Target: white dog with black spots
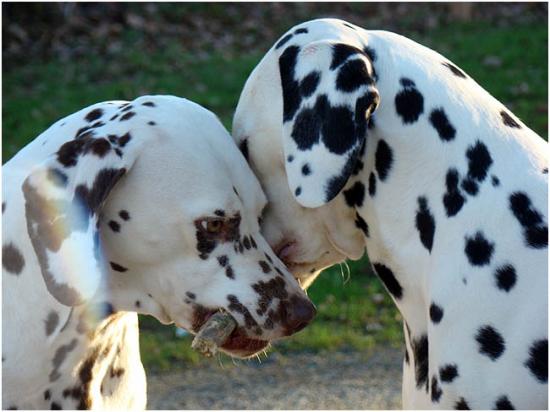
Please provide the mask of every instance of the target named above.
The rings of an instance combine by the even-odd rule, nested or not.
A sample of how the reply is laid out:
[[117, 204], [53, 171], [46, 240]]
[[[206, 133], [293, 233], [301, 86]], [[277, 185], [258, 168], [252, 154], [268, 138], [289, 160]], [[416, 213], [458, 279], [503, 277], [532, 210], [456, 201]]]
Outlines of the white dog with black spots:
[[265, 205], [265, 196], [231, 137], [213, 113], [187, 100], [170, 96], [143, 96], [131, 102], [109, 102], [93, 105], [56, 122], [3, 166], [3, 211], [2, 406], [8, 409], [143, 409], [146, 405], [146, 381], [139, 350], [137, 313], [152, 315], [165, 324], [173, 323], [194, 333], [220, 308], [230, 313], [239, 325], [220, 349], [234, 356], [247, 357], [265, 349], [270, 341], [303, 329], [316, 311], [294, 278], [277, 258], [259, 232], [258, 216]]
[[267, 194], [269, 205], [263, 217], [262, 234], [304, 286], [312, 282], [321, 269], [348, 258], [357, 259], [367, 251], [374, 270], [385, 285], [403, 316], [406, 348], [403, 369], [403, 407], [419, 409], [547, 409], [547, 324], [547, 179], [548, 145], [462, 70], [441, 55], [402, 36], [384, 31], [369, 31], [337, 19], [320, 19], [301, 24], [288, 31], [266, 54], [250, 76], [242, 92], [234, 119], [233, 134]]

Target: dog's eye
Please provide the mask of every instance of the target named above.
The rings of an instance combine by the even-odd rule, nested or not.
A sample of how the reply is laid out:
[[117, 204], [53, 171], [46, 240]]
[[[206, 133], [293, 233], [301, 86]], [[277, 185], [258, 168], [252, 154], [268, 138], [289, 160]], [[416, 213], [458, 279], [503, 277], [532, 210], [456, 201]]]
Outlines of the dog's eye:
[[224, 225], [224, 220], [220, 219], [211, 219], [213, 220], [208, 220], [204, 223], [206, 223], [206, 227], [205, 227], [208, 232], [213, 234], [221, 232], [222, 229]]
[[211, 216], [198, 219], [195, 221], [195, 225], [200, 232], [209, 239], [216, 239], [226, 241], [234, 240], [239, 238], [239, 227], [241, 219], [239, 213], [238, 213], [230, 217]]

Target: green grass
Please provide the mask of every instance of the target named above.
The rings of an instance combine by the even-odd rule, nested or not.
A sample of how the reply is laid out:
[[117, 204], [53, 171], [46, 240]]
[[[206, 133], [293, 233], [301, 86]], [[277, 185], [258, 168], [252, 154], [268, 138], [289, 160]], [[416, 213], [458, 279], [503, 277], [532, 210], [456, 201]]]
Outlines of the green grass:
[[[215, 111], [228, 128], [242, 87], [249, 73], [261, 57], [263, 51], [251, 51], [246, 54], [225, 53], [221, 55], [187, 56], [176, 40], [158, 50], [146, 52], [130, 47], [140, 34], [129, 30], [125, 35], [126, 45], [118, 55], [85, 57], [76, 62], [47, 61], [24, 65], [3, 74], [3, 158], [4, 162], [56, 120], [92, 103], [112, 99], [130, 99], [143, 94], [173, 94], [186, 97]], [[547, 139], [547, 27], [543, 25], [520, 26], [496, 28], [477, 25], [453, 25], [422, 36], [414, 32], [402, 33], [439, 51], [453, 61], [543, 137]], [[346, 282], [338, 266], [325, 271], [308, 291], [318, 308], [318, 316], [310, 326], [291, 338], [278, 342], [272, 350], [282, 354], [296, 350], [323, 351], [354, 349], [368, 350], [379, 344], [397, 346], [403, 343], [400, 316], [378, 280], [370, 273], [366, 258], [358, 262], [350, 262], [352, 276]], [[165, 369], [180, 365], [204, 362], [190, 348], [190, 338], [175, 338], [173, 327], [167, 327], [148, 317], [141, 317], [141, 346], [144, 363], [148, 369]], [[493, 68], [483, 63], [488, 56], [497, 56], [501, 66]]]

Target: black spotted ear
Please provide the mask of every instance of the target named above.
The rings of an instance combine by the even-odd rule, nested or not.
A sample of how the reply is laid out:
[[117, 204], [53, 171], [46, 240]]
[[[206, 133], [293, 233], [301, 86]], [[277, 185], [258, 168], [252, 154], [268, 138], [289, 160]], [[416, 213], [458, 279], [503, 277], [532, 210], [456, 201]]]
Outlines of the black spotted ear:
[[[128, 133], [118, 138], [112, 135], [107, 138], [94, 136], [93, 132], [88, 132], [61, 146], [57, 153], [52, 155], [34, 169], [24, 182], [23, 189], [28, 233], [38, 259], [46, 286], [51, 295], [61, 303], [68, 306], [74, 306], [84, 303], [95, 294], [105, 272], [98, 232], [98, 214], [110, 191], [133, 164], [144, 139], [135, 139]], [[116, 144], [121, 141], [125, 143], [123, 151]]]
[[288, 183], [297, 201], [304, 207], [318, 207], [332, 200], [344, 187], [353, 171], [366, 138], [369, 117], [378, 105], [379, 95], [374, 83], [372, 64], [365, 52], [351, 45], [320, 40], [303, 46], [289, 46], [279, 56], [279, 65], [283, 96], [283, 145]]

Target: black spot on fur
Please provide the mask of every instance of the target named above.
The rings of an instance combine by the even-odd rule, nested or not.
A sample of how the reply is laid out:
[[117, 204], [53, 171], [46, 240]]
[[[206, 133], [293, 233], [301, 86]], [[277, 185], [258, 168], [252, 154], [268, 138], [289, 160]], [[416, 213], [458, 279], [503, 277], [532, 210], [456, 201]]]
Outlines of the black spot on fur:
[[391, 149], [384, 139], [380, 139], [377, 146], [375, 154], [375, 166], [376, 170], [381, 181], [384, 181], [387, 177], [393, 163], [393, 154]]
[[418, 209], [416, 213], [416, 220], [415, 218], [416, 227], [419, 233], [421, 242], [428, 251], [431, 252], [433, 244], [433, 240], [435, 231], [435, 221], [434, 217], [430, 211], [425, 197], [418, 197]]
[[336, 89], [339, 90], [350, 93], [356, 90], [363, 85], [373, 84], [373, 80], [371, 77], [363, 60], [354, 59], [343, 64], [339, 70], [336, 80]]
[[425, 384], [427, 391], [429, 364], [429, 346], [427, 334], [423, 334], [419, 339], [412, 339], [411, 345], [413, 350], [413, 357], [415, 365], [415, 374], [416, 388], [421, 389]]
[[537, 210], [533, 206], [530, 199], [526, 193], [522, 192], [515, 192], [510, 195], [510, 205], [511, 211], [523, 228], [524, 239], [527, 246], [538, 249], [547, 247], [548, 241], [548, 226], [543, 221], [542, 214]]
[[464, 398], [462, 396], [455, 404], [454, 410], [470, 410], [470, 408], [468, 404]]
[[239, 300], [235, 295], [228, 295], [227, 298], [230, 303], [227, 308], [231, 311], [242, 314], [244, 318], [246, 327], [249, 328], [253, 328], [258, 326], [257, 322], [255, 321], [250, 312]]
[[433, 403], [437, 403], [440, 399], [442, 394], [442, 391], [440, 387], [436, 376], [435, 375], [432, 377], [431, 384], [431, 399]]
[[466, 156], [468, 160], [468, 177], [476, 180], [480, 182], [484, 181], [487, 175], [488, 170], [493, 162], [489, 152], [485, 144], [484, 144], [478, 140], [473, 146], [469, 146], [466, 152]]
[[246, 138], [240, 142], [239, 147], [240, 150], [244, 157], [247, 161], [248, 163], [249, 159], [248, 140]]
[[319, 110], [318, 116], [322, 123], [321, 129], [323, 142], [329, 151], [332, 153], [340, 155], [345, 153], [357, 144], [358, 137], [355, 126], [354, 119], [354, 113], [346, 107], [337, 106], [331, 107], [326, 96], [322, 95], [318, 99], [314, 110]]
[[156, 122], [152, 121], [150, 121], [149, 120], [148, 125], [156, 125]]
[[252, 246], [251, 247], [251, 243], [248, 237], [249, 236], [244, 236], [243, 239], [243, 243], [244, 247], [248, 250], [250, 250]]
[[111, 145], [107, 139], [103, 138], [99, 138], [93, 139], [85, 146], [83, 153], [92, 153], [96, 155], [101, 158], [105, 156], [111, 149]]
[[495, 405], [494, 409], [499, 410], [512, 410], [516, 409], [514, 407], [506, 395], [504, 395], [499, 397], [495, 403]]
[[432, 302], [432, 303], [429, 310], [430, 316], [431, 321], [435, 324], [439, 323], [443, 317], [444, 312], [442, 308], [438, 305]]
[[365, 186], [358, 180], [351, 188], [343, 192], [346, 202], [349, 207], [362, 207], [365, 195]]
[[446, 177], [446, 188], [447, 190], [443, 197], [443, 204], [444, 204], [447, 216], [450, 217], [454, 216], [460, 211], [464, 204], [465, 200], [458, 187], [459, 178], [459, 174], [457, 170], [453, 168], [448, 170]]
[[522, 127], [513, 118], [507, 111], [503, 110], [500, 113], [502, 120], [504, 124], [505, 125], [512, 128], [516, 128], [520, 129]]
[[460, 69], [451, 63], [449, 62], [444, 62], [443, 65], [444, 66], [451, 70], [454, 75], [458, 77], [465, 78], [467, 78], [466, 74]]
[[356, 149], [349, 154], [345, 164], [343, 168], [339, 174], [334, 176], [329, 179], [325, 187], [325, 201], [327, 202], [334, 198], [340, 191], [344, 187], [347, 182], [349, 177], [353, 171], [355, 167], [360, 149]]
[[2, 213], [4, 213], [6, 208], [6, 202], [2, 202]]
[[124, 210], [122, 210], [118, 212], [120, 217], [121, 218], [125, 221], [126, 221], [130, 220], [130, 216], [128, 211]]
[[233, 279], [235, 278], [235, 275], [233, 269], [229, 264], [225, 269], [225, 273], [228, 278]]
[[126, 133], [118, 139], [118, 145], [121, 147], [125, 147], [128, 142], [132, 139], [132, 137], [128, 131], [127, 133]]
[[2, 265], [4, 269], [10, 273], [15, 275], [19, 275], [22, 271], [25, 265], [25, 261], [22, 254], [16, 246], [12, 243], [7, 243], [9, 244], [3, 245], [2, 252]]
[[121, 117], [119, 121], [125, 121], [133, 117], [136, 113], [134, 112], [128, 112], [121, 116]]
[[301, 171], [304, 176], [307, 176], [311, 174], [311, 170], [309, 164], [308, 165], [307, 163], [302, 166], [302, 170]]
[[301, 187], [297, 187], [295, 190], [295, 196], [300, 196], [302, 190]]
[[384, 265], [380, 263], [373, 263], [373, 265], [375, 272], [382, 281], [389, 292], [397, 299], [401, 299], [402, 295], [402, 288], [400, 284], [395, 277], [393, 273], [389, 268]]
[[310, 73], [305, 77], [303, 79], [300, 83], [300, 92], [304, 97], [308, 97], [312, 95], [318, 87], [320, 80], [321, 72], [315, 71]]
[[52, 402], [50, 406], [50, 410], [60, 410], [62, 409], [61, 405], [56, 402]]
[[[291, 134], [291, 136], [297, 144], [299, 150], [303, 151], [309, 149], [319, 141], [321, 128], [324, 121], [324, 116], [331, 115], [327, 112], [326, 114], [328, 102], [326, 95], [322, 95], [318, 97], [314, 107], [302, 109], [296, 117]], [[290, 155], [288, 161], [291, 162]]]
[[429, 120], [432, 125], [437, 131], [441, 140], [445, 141], [449, 141], [454, 139], [456, 134], [456, 130], [450, 122], [443, 108], [439, 108], [432, 110]]
[[153, 102], [150, 101], [142, 103], [143, 106], [154, 107], [156, 106]]
[[479, 328], [475, 338], [479, 345], [479, 352], [484, 355], [487, 356], [494, 361], [501, 356], [505, 349], [505, 343], [504, 339], [500, 333], [493, 327], [489, 325], [486, 325]]
[[111, 189], [126, 172], [125, 168], [118, 169], [108, 168], [101, 170], [98, 174], [91, 189], [84, 185], [78, 185], [75, 190], [77, 197], [82, 200], [90, 212], [96, 214], [99, 209], [105, 200]]
[[294, 159], [294, 156], [290, 155], [287, 157], [287, 162], [291, 163]]
[[271, 319], [278, 322], [285, 321], [286, 309], [283, 303], [287, 303], [288, 293], [285, 288], [285, 283], [284, 279], [280, 277], [276, 277], [266, 282], [260, 281], [251, 286], [260, 297], [258, 301], [258, 308], [257, 313], [261, 316], [267, 311], [273, 299], [278, 299], [281, 304], [282, 316], [270, 316]]
[[119, 264], [118, 264], [115, 262], [109, 262], [111, 267], [114, 271], [122, 272], [126, 272], [128, 269]]
[[189, 297], [189, 298], [194, 300], [195, 298], [196, 300], [196, 294], [195, 294], [191, 292], [186, 292], [187, 297]]
[[44, 392], [44, 399], [46, 400], [50, 400], [51, 398], [51, 392], [49, 389]]
[[517, 277], [515, 269], [512, 265], [508, 264], [500, 267], [496, 269], [495, 274], [496, 283], [498, 288], [504, 291], [509, 292], [515, 284]]
[[478, 231], [473, 237], [465, 236], [465, 247], [464, 251], [470, 263], [475, 266], [483, 266], [489, 264], [494, 250], [494, 243], [487, 240], [484, 236], [482, 232]]
[[97, 108], [88, 113], [85, 118], [86, 121], [91, 122], [96, 120], [100, 118], [103, 114], [103, 110], [98, 108]]
[[224, 210], [220, 209], [216, 209], [214, 212], [215, 215], [221, 217], [225, 217], [226, 214]]
[[457, 365], [455, 364], [447, 364], [439, 368], [439, 370], [440, 378], [442, 382], [449, 383], [453, 381], [458, 375]]
[[498, 187], [500, 185], [500, 181], [497, 177], [493, 175], [491, 178], [492, 184], [494, 187]]
[[463, 180], [461, 185], [463, 190], [469, 194], [473, 196], [475, 196], [478, 192], [479, 188], [478, 184], [475, 181], [468, 177]]
[[45, 321], [45, 330], [46, 336], [49, 336], [54, 332], [58, 325], [59, 321], [59, 317], [58, 313], [54, 311], [50, 311]]
[[276, 44], [275, 49], [279, 49], [280, 48], [290, 40], [293, 36], [293, 34], [287, 34]]
[[369, 237], [369, 228], [367, 223], [356, 211], [356, 216], [355, 223], [356, 227], [357, 227], [363, 232], [366, 237]]
[[369, 194], [372, 198], [375, 195], [376, 191], [376, 177], [374, 173], [372, 171], [369, 176], [369, 186], [368, 188]]
[[285, 122], [291, 120], [294, 116], [299, 107], [301, 100], [301, 96], [298, 83], [294, 78], [295, 70], [295, 66], [297, 62], [297, 56], [300, 49], [296, 46], [289, 46], [279, 58], [279, 65], [282, 89], [283, 89], [283, 121]]
[[375, 50], [369, 46], [364, 46], [363, 50], [366, 55], [367, 55], [371, 62], [375, 62], [377, 59], [377, 55]]
[[531, 372], [535, 376], [538, 381], [542, 383], [546, 383], [548, 379], [548, 339], [542, 339], [534, 342], [529, 349], [529, 357], [524, 364]]
[[400, 82], [404, 88], [395, 95], [395, 105], [397, 114], [400, 116], [404, 124], [411, 124], [417, 121], [419, 117], [424, 111], [424, 100], [422, 95], [415, 86], [414, 82], [406, 78], [402, 78]]
[[542, 173], [544, 174], [548, 174], [548, 167], [546, 167], [542, 169]]
[[73, 140], [65, 143], [58, 149], [57, 153], [57, 159], [59, 163], [66, 167], [71, 167], [76, 165], [77, 163], [78, 156], [82, 153], [86, 140]]
[[120, 224], [117, 222], [113, 220], [112, 220], [108, 222], [108, 226], [115, 232], [120, 232]]
[[360, 49], [343, 43], [339, 43], [332, 46], [333, 53], [331, 62], [330, 69], [333, 70], [337, 68], [342, 64], [351, 56], [357, 54], [362, 54]]
[[295, 29], [294, 34], [303, 34], [308, 33], [308, 29], [306, 28], [300, 28], [296, 30]]
[[264, 274], [265, 272], [266, 274], [271, 272], [271, 268], [269, 264], [265, 261], [261, 260], [260, 259], [259, 264]]

